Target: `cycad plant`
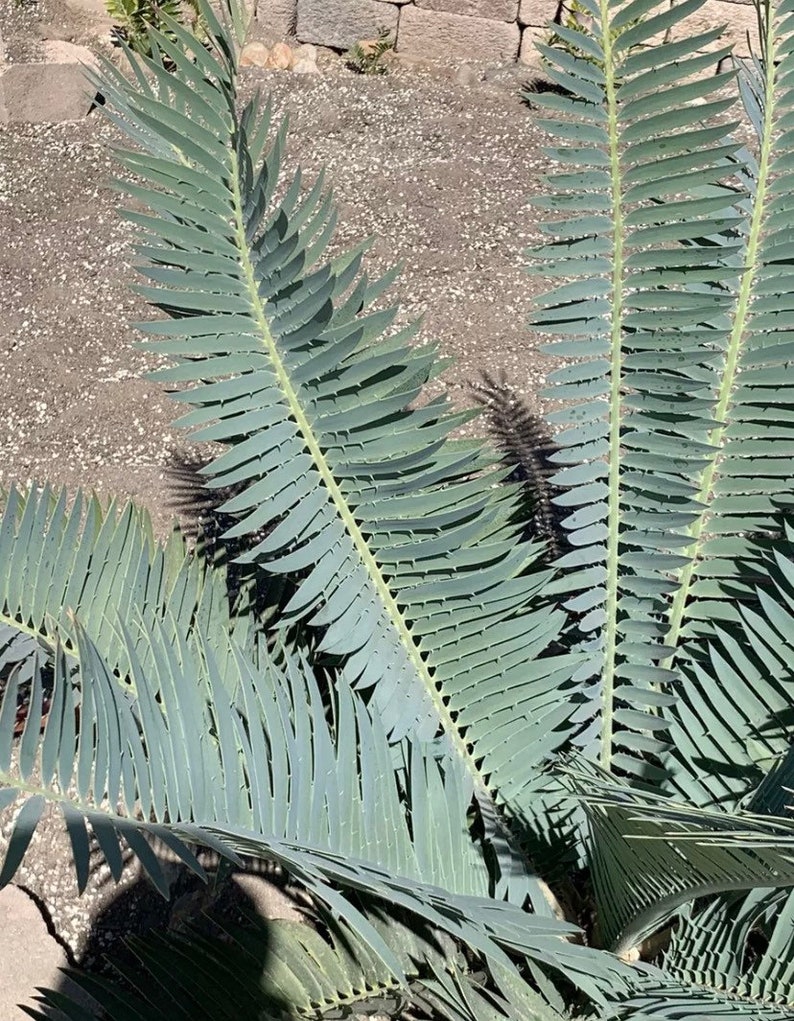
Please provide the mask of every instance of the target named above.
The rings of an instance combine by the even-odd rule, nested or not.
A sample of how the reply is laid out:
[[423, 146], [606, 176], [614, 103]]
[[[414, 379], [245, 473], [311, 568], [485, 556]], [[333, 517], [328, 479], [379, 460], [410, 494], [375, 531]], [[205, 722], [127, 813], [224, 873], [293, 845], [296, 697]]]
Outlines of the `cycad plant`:
[[223, 445], [204, 472], [207, 486], [233, 493], [221, 506], [240, 563], [230, 586], [222, 557], [203, 561], [178, 537], [158, 546], [143, 513], [42, 491], [8, 493], [0, 529], [0, 807], [19, 808], [0, 879], [11, 881], [47, 803], [62, 809], [82, 887], [93, 842], [117, 876], [126, 843], [164, 893], [166, 876], [153, 847], [163, 845], [201, 875], [196, 847], [210, 847], [232, 868], [269, 858], [309, 892], [308, 923], [256, 923], [212, 937], [193, 930], [136, 944], [140, 968], [124, 967], [124, 988], [82, 975], [111, 1019], [337, 1017], [356, 1011], [457, 1019], [664, 1018], [785, 1018], [794, 1014], [794, 826], [788, 815], [794, 612], [794, 536], [787, 520], [794, 435], [793, 159], [794, 0], [761, 8], [758, 57], [738, 68], [738, 84], [755, 140], [742, 149], [725, 120], [734, 73], [714, 75], [716, 31], [658, 43], [703, 0], [580, 0], [592, 21], [556, 29], [566, 46], [543, 50], [556, 92], [532, 96], [555, 140], [546, 243], [530, 254], [533, 271], [555, 281], [534, 320], [565, 364], [553, 375], [553, 501], [564, 532], [551, 559], [543, 539], [526, 538], [525, 499], [494, 451], [453, 434], [470, 415], [421, 394], [439, 363], [376, 302], [391, 281], [361, 272], [363, 250], [323, 260], [335, 218], [321, 180], [306, 191], [299, 174], [278, 188], [285, 133], [258, 100], [238, 106], [237, 53], [245, 25], [233, 0], [220, 16], [201, 0], [209, 41], [205, 47], [174, 19], [149, 34], [151, 56], [130, 54], [131, 79], [106, 64], [99, 82], [109, 114], [134, 144], [119, 154], [137, 210], [145, 297], [165, 315], [142, 326], [172, 365], [158, 374], [188, 409], [179, 421], [197, 439]]

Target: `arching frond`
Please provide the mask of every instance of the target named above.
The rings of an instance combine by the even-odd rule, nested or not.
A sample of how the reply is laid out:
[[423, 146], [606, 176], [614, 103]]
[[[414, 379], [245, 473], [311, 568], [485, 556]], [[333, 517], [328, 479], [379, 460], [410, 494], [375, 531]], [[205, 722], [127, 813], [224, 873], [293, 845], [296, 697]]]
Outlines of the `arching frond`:
[[692, 807], [662, 795], [636, 791], [594, 773], [576, 778], [575, 785], [586, 803], [592, 831], [592, 851], [601, 922], [606, 939], [613, 943], [618, 954], [625, 954], [669, 920], [683, 904], [712, 894], [794, 886], [794, 820], [745, 812], [731, 813]]
[[[120, 969], [130, 988], [122, 996], [117, 983], [79, 972], [69, 973], [75, 983], [94, 997], [110, 1021], [130, 1018], [133, 1010], [149, 1021], [188, 1017], [193, 1021], [237, 1021], [241, 1018], [340, 1018], [355, 1012], [399, 1017], [408, 1007], [432, 1009], [444, 1021], [561, 1021], [519, 980], [503, 975], [499, 992], [487, 992], [466, 969], [464, 960], [451, 943], [440, 945], [436, 934], [422, 935], [392, 918], [376, 924], [399, 959], [408, 981], [401, 984], [383, 962], [360, 945], [354, 932], [341, 929], [335, 939], [326, 939], [309, 925], [283, 921], [248, 921], [244, 927], [224, 925], [224, 935], [213, 938], [196, 931], [135, 940], [131, 945], [139, 964]], [[42, 1005], [59, 1006], [64, 998], [51, 990], [38, 997]]]
[[500, 887], [519, 903], [530, 891], [538, 911], [547, 907], [499, 820], [497, 797], [510, 802], [530, 783], [529, 767], [543, 763], [561, 742], [571, 705], [558, 694], [570, 658], [541, 660], [558, 637], [566, 615], [539, 599], [549, 572], [530, 570], [543, 554], [542, 544], [521, 541], [515, 487], [503, 484], [505, 472], [479, 443], [450, 439], [450, 433], [472, 415], [451, 411], [445, 399], [418, 400], [435, 368], [432, 348], [409, 346], [416, 329], [391, 330], [395, 310], [371, 310], [392, 277], [372, 282], [360, 272], [362, 251], [322, 262], [335, 217], [320, 179], [304, 195], [299, 172], [277, 200], [283, 129], [268, 149], [270, 115], [251, 103], [239, 114], [235, 108], [236, 64], [220, 45], [195, 57], [192, 38], [167, 18], [170, 36], [152, 33], [153, 57], [130, 56], [137, 77], [129, 83], [109, 64], [100, 80], [111, 115], [141, 147], [120, 156], [137, 181], [124, 187], [152, 211], [128, 214], [145, 234], [139, 249], [153, 285], [139, 290], [170, 317], [140, 325], [173, 364], [156, 377], [180, 386], [174, 398], [193, 407], [180, 421], [199, 440], [220, 442], [228, 448], [205, 469], [208, 485], [239, 490], [220, 509], [240, 519], [229, 534], [253, 536], [247, 558], [294, 587], [280, 620], [283, 629], [305, 624], [315, 631], [318, 660], [339, 663], [346, 682], [370, 698], [391, 740], [437, 738], [461, 763], [499, 861]]
[[792, 940], [794, 936], [794, 896], [791, 892], [756, 889], [746, 896], [736, 895], [722, 897], [701, 907], [689, 906], [680, 918], [664, 960], [665, 973], [685, 984], [730, 994], [737, 1004], [736, 1015], [755, 1016], [752, 1012], [762, 1007], [777, 1006], [781, 1016], [794, 1016], [794, 987], [792, 983]]
[[[51, 661], [36, 655], [30, 704], [18, 751], [13, 752], [19, 675], [12, 671], [0, 706], [0, 810], [21, 800], [0, 873], [0, 886], [12, 880], [48, 803], [61, 810], [70, 836], [79, 886], [85, 886], [89, 863], [89, 826], [114, 877], [121, 876], [123, 840], [165, 894], [168, 884], [146, 837], [159, 836], [193, 871], [202, 872], [188, 844], [208, 845], [234, 860], [241, 854], [275, 860], [306, 886], [339, 918], [346, 921], [400, 979], [404, 979], [393, 951], [340, 889], [365, 893], [422, 916], [428, 924], [457, 936], [482, 953], [507, 965], [506, 948], [575, 976], [593, 995], [619, 965], [560, 939], [571, 928], [526, 914], [514, 905], [488, 898], [489, 874], [465, 824], [471, 795], [459, 763], [424, 744], [414, 745], [401, 791], [383, 728], [343, 684], [337, 689], [333, 723], [329, 723], [317, 684], [306, 663], [283, 650], [276, 659], [261, 648], [257, 665], [230, 638], [228, 656], [220, 658], [198, 635], [182, 639], [162, 623], [134, 638], [122, 621], [117, 623], [131, 675], [121, 679], [77, 620], [70, 656], [58, 642]], [[45, 669], [51, 670], [49, 705], [44, 712], [43, 685]]]

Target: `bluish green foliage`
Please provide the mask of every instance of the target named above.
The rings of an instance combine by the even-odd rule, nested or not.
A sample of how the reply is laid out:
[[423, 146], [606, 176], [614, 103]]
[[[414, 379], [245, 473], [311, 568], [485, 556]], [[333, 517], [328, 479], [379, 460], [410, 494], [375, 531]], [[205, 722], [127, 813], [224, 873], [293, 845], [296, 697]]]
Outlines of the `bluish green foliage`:
[[[258, 98], [239, 108], [236, 60], [245, 20], [237, 4], [201, 5], [208, 46], [171, 17], [147, 33], [148, 54], [130, 54], [131, 80], [107, 63], [97, 81], [111, 116], [134, 145], [118, 153], [137, 207], [143, 295], [165, 315], [140, 327], [171, 364], [157, 375], [188, 408], [178, 424], [223, 450], [204, 470], [207, 486], [234, 493], [219, 508], [236, 520], [226, 538], [243, 543], [244, 582], [230, 599], [223, 569], [193, 556], [178, 538], [159, 550], [141, 512], [68, 504], [64, 496], [11, 493], [0, 530], [0, 679], [0, 808], [22, 800], [0, 881], [13, 878], [47, 802], [61, 806], [73, 846], [78, 883], [86, 884], [90, 828], [116, 876], [125, 841], [161, 888], [166, 878], [147, 840], [156, 835], [199, 874], [193, 845], [208, 845], [236, 866], [244, 856], [274, 860], [310, 891], [329, 935], [298, 925], [236, 931], [221, 945], [192, 932], [138, 947], [150, 977], [170, 961], [167, 988], [129, 973], [139, 1000], [85, 978], [113, 1018], [335, 1016], [360, 1006], [477, 1021], [505, 1018], [784, 1018], [792, 1013], [794, 826], [786, 816], [794, 611], [790, 463], [793, 440], [790, 124], [794, 102], [794, 0], [763, 8], [760, 59], [738, 68], [739, 88], [758, 138], [749, 152], [732, 139], [723, 92], [735, 75], [713, 75], [715, 31], [658, 43], [703, 2], [579, 0], [587, 16], [562, 29], [563, 49], [543, 48], [555, 92], [532, 95], [553, 138], [546, 242], [531, 253], [532, 270], [553, 282], [533, 321], [565, 364], [552, 375], [554, 514], [563, 531], [552, 554], [527, 532], [524, 497], [490, 449], [452, 435], [471, 415], [421, 395], [439, 365], [377, 302], [394, 276], [372, 281], [362, 269], [364, 250], [326, 259], [335, 214], [321, 179], [307, 188], [298, 173], [279, 187], [285, 132]], [[233, 991], [215, 1001], [193, 977]], [[561, 915], [587, 927], [582, 945]], [[20, 724], [18, 691], [29, 699]]]

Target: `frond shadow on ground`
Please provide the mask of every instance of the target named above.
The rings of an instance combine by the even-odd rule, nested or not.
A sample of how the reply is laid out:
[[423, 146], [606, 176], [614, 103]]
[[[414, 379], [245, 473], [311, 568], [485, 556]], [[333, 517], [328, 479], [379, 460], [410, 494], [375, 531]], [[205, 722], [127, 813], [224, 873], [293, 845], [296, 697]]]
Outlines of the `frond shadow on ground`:
[[[301, 920], [304, 903], [297, 892], [289, 888], [284, 873], [266, 863], [254, 862], [248, 872], [232, 874], [208, 869], [209, 881], [205, 883], [181, 866], [175, 866], [169, 899], [164, 899], [144, 875], [122, 888], [94, 920], [85, 948], [78, 958], [69, 954], [69, 969], [52, 992], [71, 996], [100, 1019], [103, 1015], [99, 1007], [73, 978], [84, 975], [91, 980], [111, 976], [131, 993], [149, 995], [156, 975], [141, 965], [140, 948], [172, 947], [186, 934], [221, 944], [231, 943], [229, 932], [256, 939], [256, 959], [240, 954], [239, 967], [253, 968], [251, 987], [256, 988], [270, 953], [268, 926], [275, 917]], [[44, 1004], [36, 1016], [45, 1021], [63, 1021], [64, 1016], [52, 1002]], [[187, 961], [179, 977], [183, 981], [190, 976], [190, 965]], [[289, 1017], [289, 1005], [272, 1003], [283, 1011]], [[174, 982], [174, 995], [178, 995], [178, 983]]]

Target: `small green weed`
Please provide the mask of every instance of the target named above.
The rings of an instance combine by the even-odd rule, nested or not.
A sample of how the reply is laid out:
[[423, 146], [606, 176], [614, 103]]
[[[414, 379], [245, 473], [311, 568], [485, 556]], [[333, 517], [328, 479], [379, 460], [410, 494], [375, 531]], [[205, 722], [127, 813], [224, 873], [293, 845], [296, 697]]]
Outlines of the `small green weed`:
[[395, 48], [395, 40], [391, 34], [391, 30], [385, 27], [378, 28], [377, 39], [367, 43], [357, 43], [346, 52], [345, 57], [347, 67], [357, 73], [366, 75], [381, 74], [387, 73], [388, 69], [383, 62], [384, 55]]
[[200, 38], [203, 33], [197, 0], [105, 0], [105, 5], [109, 15], [117, 22], [117, 34], [134, 51], [144, 55], [151, 55], [151, 48], [147, 30], [152, 27], [166, 34], [165, 17], [171, 17], [184, 24]]

